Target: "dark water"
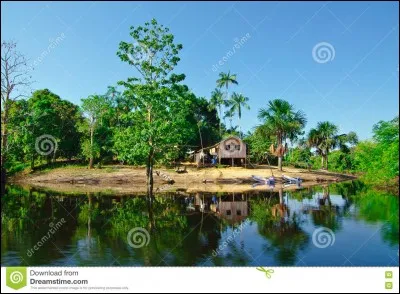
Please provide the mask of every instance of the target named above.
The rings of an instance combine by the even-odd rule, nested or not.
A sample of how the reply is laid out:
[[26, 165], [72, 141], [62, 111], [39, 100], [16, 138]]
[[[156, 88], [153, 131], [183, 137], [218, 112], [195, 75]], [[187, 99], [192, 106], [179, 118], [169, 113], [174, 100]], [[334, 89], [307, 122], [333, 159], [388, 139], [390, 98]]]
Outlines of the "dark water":
[[71, 194], [67, 195], [48, 191], [24, 190], [15, 186], [8, 187], [8, 193], [2, 200], [1, 265], [52, 266], [296, 266], [399, 266], [399, 209], [398, 196], [372, 190], [360, 182], [346, 182], [323, 187], [319, 186], [288, 192], [284, 191], [248, 193], [205, 193], [189, 194], [184, 191], [173, 193], [158, 194], [151, 198], [144, 195], [119, 196], [106, 193]]

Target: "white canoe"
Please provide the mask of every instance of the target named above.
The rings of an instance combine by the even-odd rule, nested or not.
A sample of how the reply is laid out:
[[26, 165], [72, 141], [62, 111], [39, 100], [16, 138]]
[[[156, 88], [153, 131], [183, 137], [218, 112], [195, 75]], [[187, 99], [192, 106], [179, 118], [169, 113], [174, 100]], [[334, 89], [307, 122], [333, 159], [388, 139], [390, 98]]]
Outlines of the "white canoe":
[[275, 179], [273, 177], [267, 178], [259, 176], [252, 175], [252, 179], [257, 182], [264, 184], [270, 184], [268, 185], [275, 183]]
[[282, 175], [283, 180], [290, 183], [301, 183], [302, 181], [302, 179], [300, 178], [295, 178], [284, 175]]

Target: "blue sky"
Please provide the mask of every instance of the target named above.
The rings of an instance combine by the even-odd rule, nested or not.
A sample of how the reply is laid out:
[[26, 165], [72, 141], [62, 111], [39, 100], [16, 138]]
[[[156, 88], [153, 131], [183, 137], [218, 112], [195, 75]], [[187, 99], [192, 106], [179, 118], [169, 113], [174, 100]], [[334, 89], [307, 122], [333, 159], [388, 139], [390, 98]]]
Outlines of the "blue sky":
[[[34, 80], [33, 89], [47, 88], [64, 98], [79, 104], [80, 99], [96, 93], [103, 94], [108, 86], [137, 74], [134, 68], [120, 61], [116, 54], [119, 42], [130, 40], [129, 27], [141, 25], [152, 18], [169, 27], [178, 42], [182, 44], [181, 61], [175, 72], [186, 74], [185, 83], [199, 96], [209, 97], [220, 71], [236, 73], [240, 85], [232, 87], [230, 91], [240, 92], [249, 97], [251, 110], [243, 112], [242, 123], [244, 131], [250, 130], [259, 123], [257, 116], [258, 109], [265, 106], [268, 100], [278, 98], [286, 99], [308, 115], [307, 131], [319, 121], [328, 120], [339, 124], [341, 132], [356, 131], [361, 139], [370, 138], [372, 125], [380, 120], [389, 120], [398, 115], [399, 101], [399, 2], [226, 2], [11, 2], [1, 1], [1, 40], [13, 39], [18, 42], [18, 47], [33, 63], [59, 36], [59, 41], [37, 65], [32, 75]], [[242, 39], [247, 33], [247, 38], [232, 55], [226, 57], [238, 39]], [[216, 72], [212, 69], [225, 55], [225, 60]], [[313, 48], [322, 55], [313, 54]], [[324, 48], [320, 43], [329, 43]]]

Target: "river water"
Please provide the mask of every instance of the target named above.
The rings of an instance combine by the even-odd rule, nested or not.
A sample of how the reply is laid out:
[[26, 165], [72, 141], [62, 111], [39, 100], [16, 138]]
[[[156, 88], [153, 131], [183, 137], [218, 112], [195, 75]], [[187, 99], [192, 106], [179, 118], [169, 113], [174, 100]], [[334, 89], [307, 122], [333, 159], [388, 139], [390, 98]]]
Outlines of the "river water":
[[6, 194], [2, 200], [2, 210], [1, 266], [239, 266], [399, 266], [399, 209], [398, 196], [370, 189], [360, 181], [354, 181], [287, 191], [259, 191], [239, 193], [189, 193], [182, 191], [155, 194], [152, 198], [145, 195], [116, 195], [106, 191], [102, 193], [62, 193], [8, 185]]

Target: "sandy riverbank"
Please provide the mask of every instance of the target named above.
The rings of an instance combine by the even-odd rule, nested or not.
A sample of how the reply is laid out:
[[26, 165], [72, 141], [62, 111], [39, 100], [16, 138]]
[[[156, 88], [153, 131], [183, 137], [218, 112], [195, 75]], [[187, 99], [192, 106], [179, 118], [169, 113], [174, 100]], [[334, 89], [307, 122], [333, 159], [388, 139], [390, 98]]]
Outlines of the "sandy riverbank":
[[[253, 187], [251, 177], [253, 175], [268, 177], [272, 174], [278, 179], [275, 190], [283, 187], [287, 190], [297, 189], [296, 185], [285, 186], [279, 181], [283, 174], [292, 177], [301, 177], [304, 181], [302, 185], [304, 187], [325, 183], [335, 182], [355, 179], [354, 176], [340, 174], [323, 171], [309, 171], [302, 169], [284, 167], [282, 172], [273, 167], [263, 166], [258, 166], [254, 169], [247, 169], [239, 167], [213, 168], [206, 168], [200, 169], [188, 167], [186, 173], [177, 174], [173, 169], [154, 169], [171, 177], [174, 181], [173, 185], [166, 184], [162, 177], [154, 175], [154, 192], [183, 190], [190, 192], [204, 191], [213, 192], [239, 192], [259, 190], [269, 190], [270, 188], [264, 185]], [[76, 167], [58, 168], [42, 172], [38, 171], [30, 174], [21, 174], [11, 179], [11, 182], [23, 186], [30, 186], [40, 188], [45, 188], [61, 192], [95, 192], [108, 191], [118, 193], [139, 193], [146, 192], [146, 173], [144, 168], [139, 168], [123, 166], [106, 166], [101, 169], [94, 169], [90, 170], [83, 167]]]

